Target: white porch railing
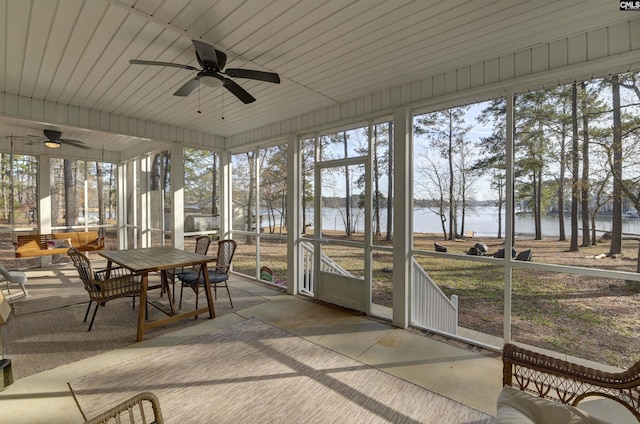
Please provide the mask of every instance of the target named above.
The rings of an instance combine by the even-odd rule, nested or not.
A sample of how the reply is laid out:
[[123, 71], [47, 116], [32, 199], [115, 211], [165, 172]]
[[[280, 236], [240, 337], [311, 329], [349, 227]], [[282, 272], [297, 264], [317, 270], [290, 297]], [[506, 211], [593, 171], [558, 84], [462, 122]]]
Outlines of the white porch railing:
[[416, 260], [412, 258], [412, 266], [413, 270], [411, 298], [411, 324], [426, 329], [436, 330], [450, 334], [457, 334], [458, 320], [458, 299], [457, 295], [452, 295], [450, 300], [428, 275]]
[[[301, 268], [302, 274], [300, 292], [312, 296], [314, 295], [314, 245], [309, 242], [301, 242], [302, 254], [302, 264]], [[320, 270], [324, 272], [329, 272], [346, 276], [353, 277], [353, 275], [348, 272], [328, 256], [323, 253], [321, 255], [321, 265]]]
[[302, 255], [301, 278], [300, 292], [307, 295], [312, 296], [314, 295], [314, 257], [313, 250], [314, 252], [313, 244], [306, 242], [301, 242]]
[[[453, 294], [450, 300], [428, 275], [416, 260], [412, 259], [413, 272], [411, 296], [411, 324], [421, 328], [435, 330], [451, 334], [457, 334], [458, 320], [458, 296]], [[307, 242], [301, 242], [302, 253], [301, 280], [300, 292], [312, 296], [314, 295], [314, 244]], [[321, 271], [330, 272], [346, 276], [353, 277], [351, 274], [323, 253], [321, 259]]]

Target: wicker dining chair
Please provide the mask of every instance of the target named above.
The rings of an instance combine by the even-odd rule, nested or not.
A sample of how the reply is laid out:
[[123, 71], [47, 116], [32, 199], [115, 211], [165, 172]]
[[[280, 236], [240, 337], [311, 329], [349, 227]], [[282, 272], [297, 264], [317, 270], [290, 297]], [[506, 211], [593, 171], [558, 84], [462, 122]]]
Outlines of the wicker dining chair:
[[[228, 284], [229, 272], [231, 264], [237, 244], [234, 240], [222, 240], [218, 241], [218, 252], [215, 266], [208, 270], [208, 275], [211, 287], [214, 289], [215, 298], [217, 301], [217, 290], [220, 286], [226, 288], [232, 309], [233, 305]], [[193, 289], [196, 295], [196, 310], [198, 307], [198, 295], [200, 290], [204, 285], [204, 275], [201, 268], [198, 272], [191, 271], [175, 274], [182, 283], [180, 299], [180, 308], [182, 307], [183, 289], [185, 285]]]
[[135, 309], [135, 297], [140, 295], [141, 291], [141, 277], [131, 273], [123, 267], [114, 267], [109, 270], [94, 271], [88, 258], [75, 248], [70, 248], [67, 253], [72, 259], [86, 290], [89, 295], [90, 301], [84, 317], [84, 322], [86, 322], [92, 303], [96, 302], [95, 309], [88, 330], [90, 332], [99, 306], [104, 306], [108, 301], [119, 298], [126, 297], [133, 297], [133, 306]]
[[[197, 272], [201, 269], [201, 265], [194, 265], [196, 266], [185, 268], [176, 268], [162, 271], [162, 275], [163, 285], [167, 288], [170, 281], [172, 285], [172, 293], [174, 303], [175, 301], [175, 292], [176, 274], [189, 271]], [[208, 251], [209, 247], [211, 243], [211, 238], [207, 236], [200, 236], [196, 238], [195, 253], [206, 255]]]
[[112, 423], [117, 424], [126, 423], [135, 424], [133, 423], [152, 424], [163, 424], [164, 422], [158, 398], [152, 392], [143, 392], [111, 408], [89, 420], [84, 424], [105, 424]]

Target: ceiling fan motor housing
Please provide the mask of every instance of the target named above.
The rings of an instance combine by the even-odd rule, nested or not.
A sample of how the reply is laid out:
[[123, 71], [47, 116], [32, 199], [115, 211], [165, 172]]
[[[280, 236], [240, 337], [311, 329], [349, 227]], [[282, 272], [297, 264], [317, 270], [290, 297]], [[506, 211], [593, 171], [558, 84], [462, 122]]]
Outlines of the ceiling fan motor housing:
[[53, 142], [59, 141], [62, 135], [60, 131], [44, 129], [43, 131], [46, 138]]

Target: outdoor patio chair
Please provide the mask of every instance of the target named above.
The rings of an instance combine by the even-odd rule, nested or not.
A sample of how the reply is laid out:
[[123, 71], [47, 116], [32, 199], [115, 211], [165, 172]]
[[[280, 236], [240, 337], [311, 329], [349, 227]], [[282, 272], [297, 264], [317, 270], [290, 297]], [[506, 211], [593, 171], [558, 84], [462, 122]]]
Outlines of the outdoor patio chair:
[[90, 301], [84, 317], [84, 322], [86, 322], [91, 306], [92, 302], [96, 302], [95, 309], [88, 330], [90, 332], [99, 306], [105, 306], [106, 302], [115, 299], [125, 297], [133, 297], [133, 306], [135, 309], [135, 297], [140, 295], [141, 291], [141, 277], [133, 274], [124, 268], [120, 267], [114, 267], [108, 270], [93, 271], [89, 259], [75, 248], [70, 248], [68, 254], [72, 259], [86, 290], [89, 295]]
[[[497, 258], [501, 258], [504, 259], [505, 257], [505, 250], [503, 247], [493, 254], [493, 257]], [[512, 256], [511, 254], [512, 258], [515, 258], [517, 254], [516, 248], [514, 247], [512, 247], [512, 252], [511, 250]]]
[[[2, 290], [7, 290], [7, 300], [11, 301], [18, 297], [24, 297], [28, 296], [28, 292], [26, 288], [27, 277], [24, 272], [16, 271], [8, 271], [4, 266], [0, 264], [0, 283], [5, 283], [5, 288]], [[10, 284], [15, 284], [19, 285], [22, 290], [22, 295], [11, 295]]]
[[530, 249], [518, 253], [515, 257], [515, 260], [524, 261], [531, 261], [532, 259], [532, 250]]
[[441, 252], [445, 253], [448, 251], [447, 247], [438, 243], [434, 242], [434, 247], [436, 252]]
[[[168, 283], [171, 282], [172, 286], [172, 293], [174, 303], [175, 301], [175, 292], [176, 274], [188, 271], [198, 272], [201, 267], [202, 266], [198, 265], [197, 266], [186, 268], [171, 269], [162, 271], [162, 277], [163, 287], [168, 287]], [[207, 236], [200, 236], [196, 238], [195, 253], [206, 255], [208, 251], [209, 247], [211, 243], [211, 238]]]
[[[208, 270], [208, 275], [211, 286], [214, 291], [215, 298], [217, 301], [217, 288], [222, 287], [226, 288], [232, 309], [233, 305], [228, 285], [229, 271], [233, 257], [237, 244], [234, 240], [220, 240], [218, 243], [218, 252], [215, 266]], [[193, 289], [196, 295], [196, 310], [198, 307], [198, 296], [200, 288], [204, 286], [204, 276], [201, 268], [198, 272], [192, 271], [175, 274], [181, 282], [180, 308], [182, 307], [183, 289], [185, 285]]]
[[85, 422], [85, 424], [129, 423], [160, 424], [164, 423], [158, 398], [152, 392], [143, 392], [109, 409], [97, 416]]

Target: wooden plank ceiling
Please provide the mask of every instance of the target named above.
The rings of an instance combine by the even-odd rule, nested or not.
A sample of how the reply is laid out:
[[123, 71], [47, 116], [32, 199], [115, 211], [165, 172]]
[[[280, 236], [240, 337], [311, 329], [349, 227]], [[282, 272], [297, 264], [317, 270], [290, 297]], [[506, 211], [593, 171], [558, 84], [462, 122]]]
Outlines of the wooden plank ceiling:
[[[425, 0], [0, 0], [0, 77], [0, 92], [151, 121], [221, 136], [232, 135], [436, 73], [629, 18], [613, 1], [501, 0], [436, 1]], [[203, 40], [228, 54], [227, 68], [246, 68], [279, 73], [282, 81], [279, 85], [239, 78], [234, 80], [258, 100], [245, 105], [223, 88], [213, 89], [202, 85], [186, 98], [171, 95], [196, 72], [172, 67], [130, 65], [130, 59], [172, 62], [198, 67], [191, 39]], [[89, 132], [62, 128], [65, 137], [83, 140], [92, 148], [127, 149], [126, 138], [94, 135]], [[32, 134], [50, 125], [0, 118], [0, 136]]]

